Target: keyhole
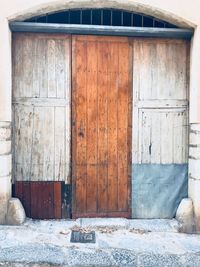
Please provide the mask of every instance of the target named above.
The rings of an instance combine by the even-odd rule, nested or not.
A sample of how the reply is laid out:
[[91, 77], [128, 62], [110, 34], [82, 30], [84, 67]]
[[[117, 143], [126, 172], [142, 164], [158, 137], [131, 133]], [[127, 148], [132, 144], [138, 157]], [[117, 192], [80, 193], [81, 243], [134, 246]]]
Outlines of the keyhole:
[[79, 137], [83, 138], [84, 136], [84, 134], [81, 130], [79, 133]]

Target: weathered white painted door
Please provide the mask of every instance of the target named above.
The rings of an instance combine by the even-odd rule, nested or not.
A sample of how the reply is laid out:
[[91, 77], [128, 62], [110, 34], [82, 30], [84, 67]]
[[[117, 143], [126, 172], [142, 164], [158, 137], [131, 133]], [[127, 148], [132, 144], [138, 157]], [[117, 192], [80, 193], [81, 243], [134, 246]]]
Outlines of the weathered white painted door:
[[140, 218], [164, 218], [173, 217], [177, 207], [182, 197], [186, 197], [187, 191], [187, 172], [188, 150], [188, 102], [189, 42], [184, 40], [166, 39], [145, 39], [141, 38], [133, 40], [133, 130], [132, 158], [133, 166], [132, 184], [133, 190], [132, 194], [133, 206], [133, 217]]
[[69, 175], [70, 159], [70, 90], [71, 86], [70, 75], [70, 54], [71, 49], [69, 36], [65, 35], [29, 34], [19, 33], [13, 36], [13, 127], [13, 145], [14, 143], [13, 171], [14, 179], [18, 181], [66, 181]]
[[15, 182], [15, 195], [21, 199], [28, 217], [43, 219], [60, 218], [64, 216], [70, 216], [70, 208], [61, 197], [62, 188], [66, 188], [65, 183], [69, 183], [70, 169], [70, 110], [71, 78], [71, 44], [70, 37], [66, 35], [50, 34], [30, 34], [18, 33], [13, 35], [13, 179]]

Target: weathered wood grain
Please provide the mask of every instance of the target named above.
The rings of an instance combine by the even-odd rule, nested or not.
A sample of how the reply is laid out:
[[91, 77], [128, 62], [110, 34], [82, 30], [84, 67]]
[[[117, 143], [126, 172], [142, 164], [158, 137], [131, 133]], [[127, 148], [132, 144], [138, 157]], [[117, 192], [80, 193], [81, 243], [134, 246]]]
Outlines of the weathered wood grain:
[[153, 109], [139, 109], [139, 119], [138, 142], [139, 146], [138, 155], [137, 154], [139, 163], [166, 164], [172, 164], [170, 163], [181, 164], [187, 162], [187, 149], [188, 139], [187, 141], [188, 133], [188, 112], [187, 108], [165, 109]]
[[188, 58], [189, 54], [189, 45], [188, 41], [163, 39], [139, 39], [135, 38], [132, 42], [133, 48], [133, 104], [134, 108], [133, 115], [133, 127], [135, 130], [133, 136], [132, 150], [133, 156], [133, 163], [182, 164], [187, 163], [188, 159], [188, 86], [189, 82], [188, 77], [189, 62]]
[[118, 83], [119, 67], [118, 69], [119, 63], [119, 44], [116, 42], [109, 46], [109, 50], [110, 52], [108, 60], [108, 65], [112, 65], [113, 71], [108, 72], [108, 76], [110, 81], [110, 88], [108, 91], [108, 148], [108, 183], [107, 187], [108, 193], [108, 211], [111, 212], [114, 210], [118, 210], [118, 168], [117, 164], [118, 160], [118, 137], [117, 139], [118, 133]]
[[36, 219], [61, 219], [61, 205], [62, 207], [61, 198], [61, 182], [29, 182], [17, 181], [15, 184], [15, 197], [18, 197], [21, 201], [25, 209], [26, 215], [31, 218]]
[[97, 161], [98, 163], [97, 154], [97, 146], [98, 142], [97, 135], [97, 119], [98, 113], [97, 104], [98, 104], [97, 100], [98, 94], [97, 95], [98, 69], [98, 58], [96, 55], [98, 47], [97, 42], [88, 42], [87, 47], [87, 115], [86, 113], [87, 119], [87, 150], [87, 187], [86, 210], [89, 212], [96, 212], [97, 208], [97, 182], [98, 176]]
[[73, 122], [72, 143], [72, 152], [73, 158], [72, 162], [73, 196], [75, 202], [73, 206], [76, 207], [76, 212], [86, 212], [86, 199], [87, 159], [86, 141], [87, 133], [86, 123], [87, 123], [86, 117], [87, 111], [87, 78], [86, 74], [87, 66], [87, 50], [85, 42], [79, 42], [75, 43], [75, 39], [73, 40], [72, 69], [72, 76], [73, 104], [74, 108], [73, 109], [72, 118]]
[[74, 194], [73, 217], [114, 216], [130, 216], [130, 189], [129, 163], [131, 138], [129, 128], [131, 114], [129, 111], [130, 107], [129, 100], [131, 88], [132, 74], [132, 67], [131, 52], [132, 48], [129, 45], [128, 38], [111, 38], [91, 36], [73, 36], [73, 62], [72, 66], [73, 72], [73, 121], [74, 125], [72, 134], [73, 136], [73, 145], [72, 149], [73, 161], [72, 167], [73, 173], [73, 190]]
[[134, 53], [134, 82], [134, 89], [139, 91], [138, 100], [168, 100], [172, 99], [177, 100], [187, 100], [187, 83], [188, 83], [186, 74], [187, 70], [187, 60], [188, 48], [187, 41], [162, 39], [134, 39], [133, 43]]
[[13, 162], [14, 166], [14, 180], [23, 181], [63, 181], [70, 182], [70, 135], [71, 131], [70, 114], [70, 97], [71, 87], [70, 60], [71, 42], [69, 36], [65, 35], [31, 34], [14, 34], [13, 39], [13, 112], [14, 119], [13, 134], [14, 154]]

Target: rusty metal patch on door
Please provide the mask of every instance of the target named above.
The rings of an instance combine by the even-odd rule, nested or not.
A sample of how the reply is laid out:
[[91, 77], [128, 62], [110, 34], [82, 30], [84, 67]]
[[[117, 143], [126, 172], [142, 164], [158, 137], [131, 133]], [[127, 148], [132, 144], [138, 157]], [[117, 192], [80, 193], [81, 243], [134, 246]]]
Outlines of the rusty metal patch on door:
[[77, 243], [94, 243], [96, 242], [96, 238], [95, 233], [94, 231], [89, 232], [85, 232], [74, 230], [72, 230], [70, 242]]

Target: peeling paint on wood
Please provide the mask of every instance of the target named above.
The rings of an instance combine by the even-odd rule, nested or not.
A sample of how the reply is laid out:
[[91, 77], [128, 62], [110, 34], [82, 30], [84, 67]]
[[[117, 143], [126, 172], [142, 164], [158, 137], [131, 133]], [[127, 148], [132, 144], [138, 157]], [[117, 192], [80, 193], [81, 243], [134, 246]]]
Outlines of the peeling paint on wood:
[[188, 93], [189, 47], [188, 41], [163, 39], [133, 39], [133, 107], [134, 105], [133, 114], [133, 142], [132, 146], [133, 156], [133, 163], [170, 164], [170, 163], [179, 164], [187, 163], [188, 159]]
[[70, 53], [71, 49], [69, 36], [65, 35], [25, 34], [17, 34], [13, 36], [13, 116], [14, 120], [13, 129], [13, 137], [14, 151], [13, 164], [14, 173], [13, 171], [14, 180], [21, 181], [64, 181], [69, 182], [68, 179], [70, 172], [70, 89]]

